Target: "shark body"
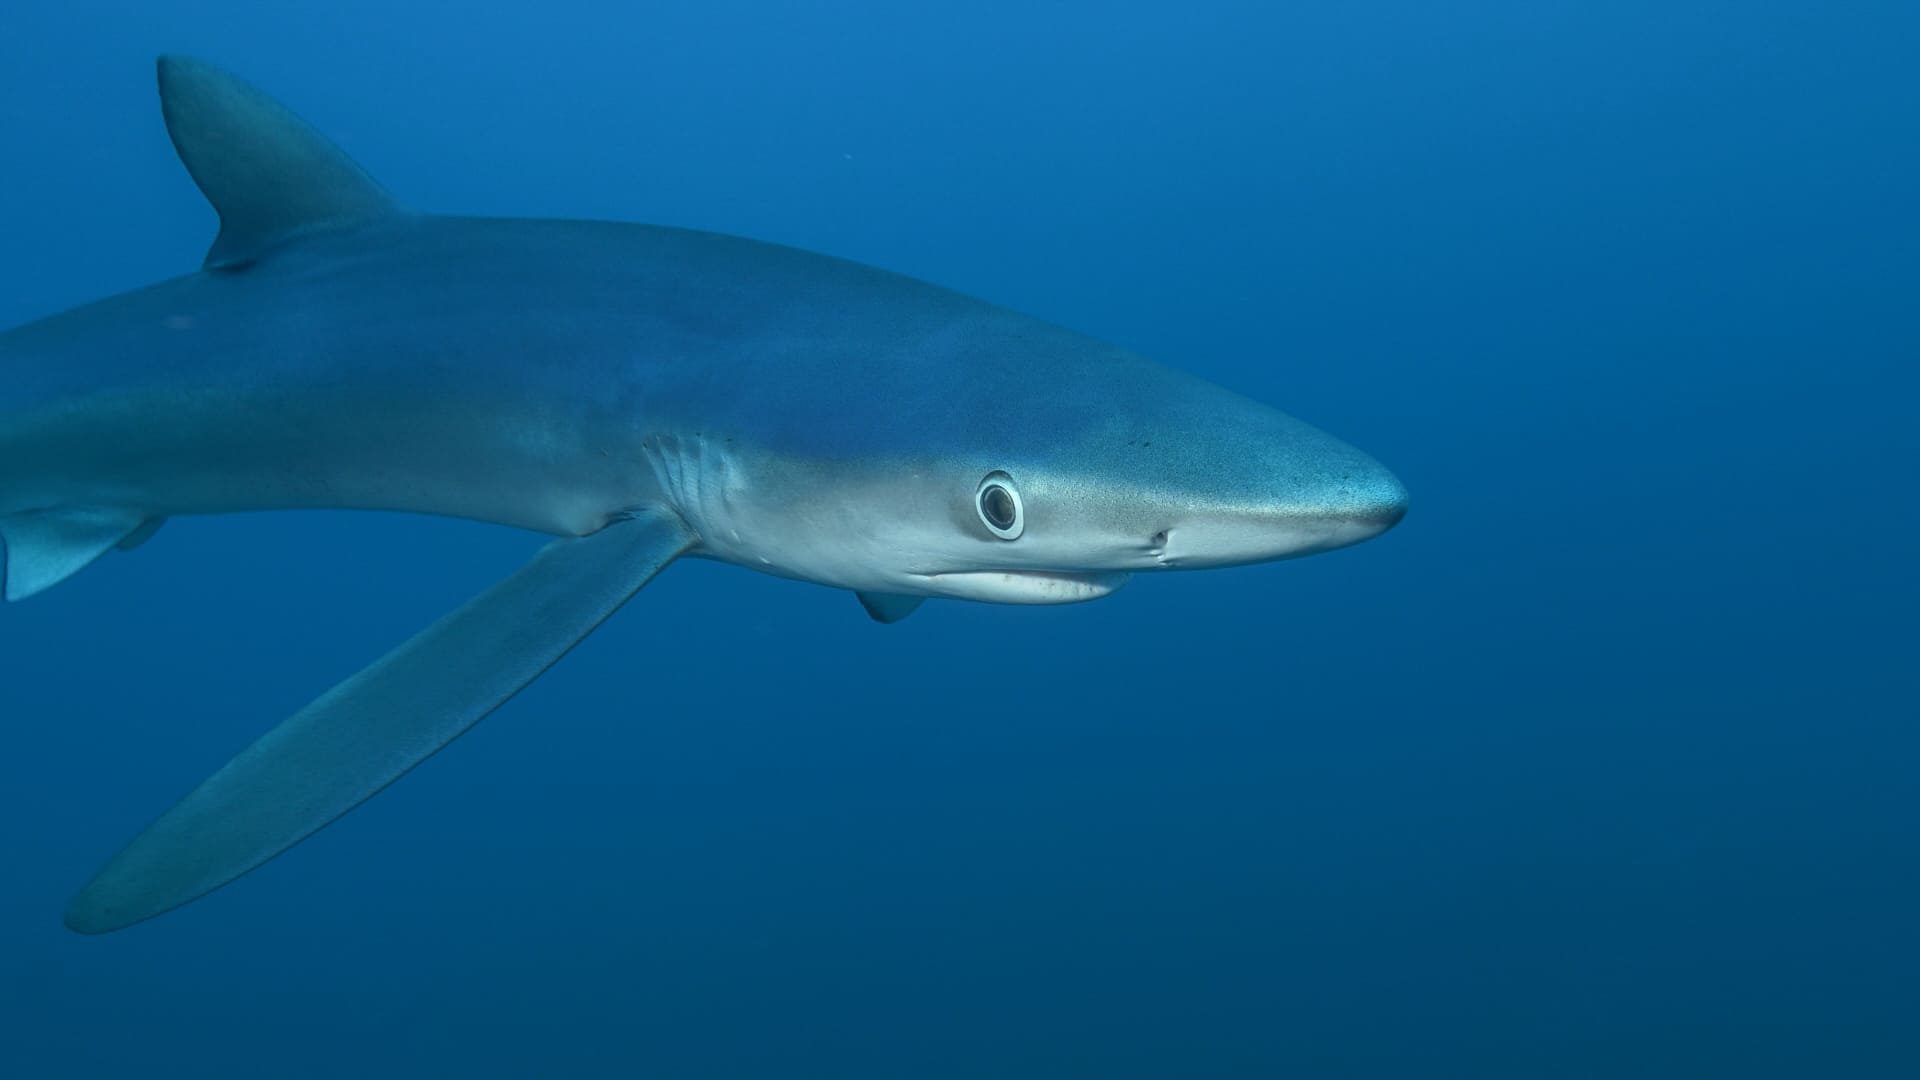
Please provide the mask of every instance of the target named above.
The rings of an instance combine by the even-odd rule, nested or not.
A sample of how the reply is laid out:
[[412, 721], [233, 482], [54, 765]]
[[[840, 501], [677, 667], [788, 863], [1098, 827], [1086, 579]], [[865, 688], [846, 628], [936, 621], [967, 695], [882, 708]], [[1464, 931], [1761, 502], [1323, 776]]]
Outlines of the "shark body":
[[1253, 563], [1339, 547], [1385, 531], [1405, 513], [1406, 493], [1390, 473], [1360, 451], [1286, 415], [1103, 342], [919, 281], [838, 259], [735, 237], [652, 226], [440, 217], [407, 211], [329, 142], [259, 91], [199, 61], [161, 59], [162, 107], [180, 157], [222, 217], [222, 230], [201, 271], [0, 333], [0, 527], [6, 600], [38, 594], [110, 551], [138, 546], [171, 515], [304, 508], [381, 509], [457, 516], [531, 529], [557, 537], [530, 564], [271, 731], [137, 837], [74, 899], [66, 921], [84, 933], [118, 929], [194, 899], [270, 859], [386, 786], [533, 680], [679, 555], [699, 556], [852, 590], [879, 621], [903, 619], [927, 596], [1032, 604], [1104, 597], [1134, 572]]

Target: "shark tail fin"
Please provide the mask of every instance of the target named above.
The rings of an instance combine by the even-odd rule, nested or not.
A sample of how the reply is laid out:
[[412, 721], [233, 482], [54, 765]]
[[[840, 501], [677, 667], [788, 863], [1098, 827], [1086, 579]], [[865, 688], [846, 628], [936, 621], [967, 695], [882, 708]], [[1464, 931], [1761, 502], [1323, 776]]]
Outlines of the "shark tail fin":
[[23, 600], [64, 581], [113, 549], [129, 550], [145, 542], [166, 520], [129, 510], [91, 507], [63, 507], [0, 515], [0, 596], [9, 602]]
[[328, 139], [271, 97], [217, 67], [189, 58], [163, 55], [158, 61], [158, 80], [164, 120], [180, 159], [220, 217], [220, 231], [204, 261], [207, 268], [242, 267], [301, 234], [362, 224], [400, 211], [394, 200], [370, 175]]

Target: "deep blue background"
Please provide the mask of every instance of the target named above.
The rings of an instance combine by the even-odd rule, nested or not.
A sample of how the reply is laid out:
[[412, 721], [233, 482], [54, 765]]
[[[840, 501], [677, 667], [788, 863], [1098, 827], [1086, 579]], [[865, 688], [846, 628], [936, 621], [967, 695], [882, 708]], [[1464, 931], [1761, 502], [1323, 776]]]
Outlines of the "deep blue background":
[[[458, 212], [629, 218], [754, 234], [916, 273], [1123, 343], [1277, 404], [1376, 453], [1413, 489], [1414, 513], [1384, 540], [1291, 564], [1144, 579], [1099, 605], [1033, 611], [938, 602], [899, 627], [871, 624], [847, 595], [709, 564], [679, 565], [523, 698], [373, 804], [230, 890], [128, 933], [86, 940], [60, 928], [65, 897], [128, 836], [264, 728], [519, 562], [538, 538], [466, 523], [336, 513], [188, 520], [0, 618], [0, 1072], [9, 1075], [739, 1075], [1920, 1076], [1920, 729], [1916, 728], [1915, 362], [1920, 361], [1920, 17], [1909, 3], [824, 4], [17, 3], [0, 7], [0, 325], [192, 268], [214, 225], [167, 146], [151, 91], [153, 53], [185, 50], [234, 68], [309, 115], [412, 204]], [[986, 669], [1015, 706], [986, 708], [972, 692]]]

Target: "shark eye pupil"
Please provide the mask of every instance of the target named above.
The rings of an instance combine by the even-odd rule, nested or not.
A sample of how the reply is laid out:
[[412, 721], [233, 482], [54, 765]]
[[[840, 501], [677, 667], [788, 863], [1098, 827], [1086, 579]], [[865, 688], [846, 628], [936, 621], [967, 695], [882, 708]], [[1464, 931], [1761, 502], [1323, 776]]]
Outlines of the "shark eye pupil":
[[981, 481], [976, 493], [976, 506], [982, 522], [998, 538], [1009, 541], [1019, 538], [1024, 528], [1023, 509], [1020, 497], [1010, 477], [1005, 472], [995, 471]]
[[1005, 488], [996, 485], [988, 487], [982, 495], [982, 507], [989, 523], [999, 529], [1008, 529], [1013, 525], [1015, 512], [1012, 498]]

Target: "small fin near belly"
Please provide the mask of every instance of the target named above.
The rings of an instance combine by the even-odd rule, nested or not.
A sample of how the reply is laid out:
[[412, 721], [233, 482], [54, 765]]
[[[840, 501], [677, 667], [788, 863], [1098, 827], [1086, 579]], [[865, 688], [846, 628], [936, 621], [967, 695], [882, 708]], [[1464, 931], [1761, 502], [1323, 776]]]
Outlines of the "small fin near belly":
[[132, 551], [144, 545], [166, 524], [168, 517], [158, 516], [147, 519], [136, 529], [118, 542], [114, 547], [120, 551]]
[[912, 614], [924, 601], [924, 597], [899, 594], [860, 591], [855, 594], [871, 618], [879, 622], [889, 624], [902, 620]]
[[0, 542], [6, 549], [0, 561], [0, 579], [4, 579], [4, 599], [17, 602], [43, 591], [71, 577], [114, 548], [129, 549], [148, 539], [165, 519], [150, 519], [138, 511], [93, 507], [60, 507], [0, 515]]
[[519, 570], [330, 691], [256, 741], [146, 829], [115, 857], [72, 899], [66, 925], [85, 934], [113, 931], [190, 902], [266, 862], [365, 801], [460, 735], [543, 673], [694, 542], [681, 519], [667, 511], [643, 511], [583, 538], [554, 540]]

